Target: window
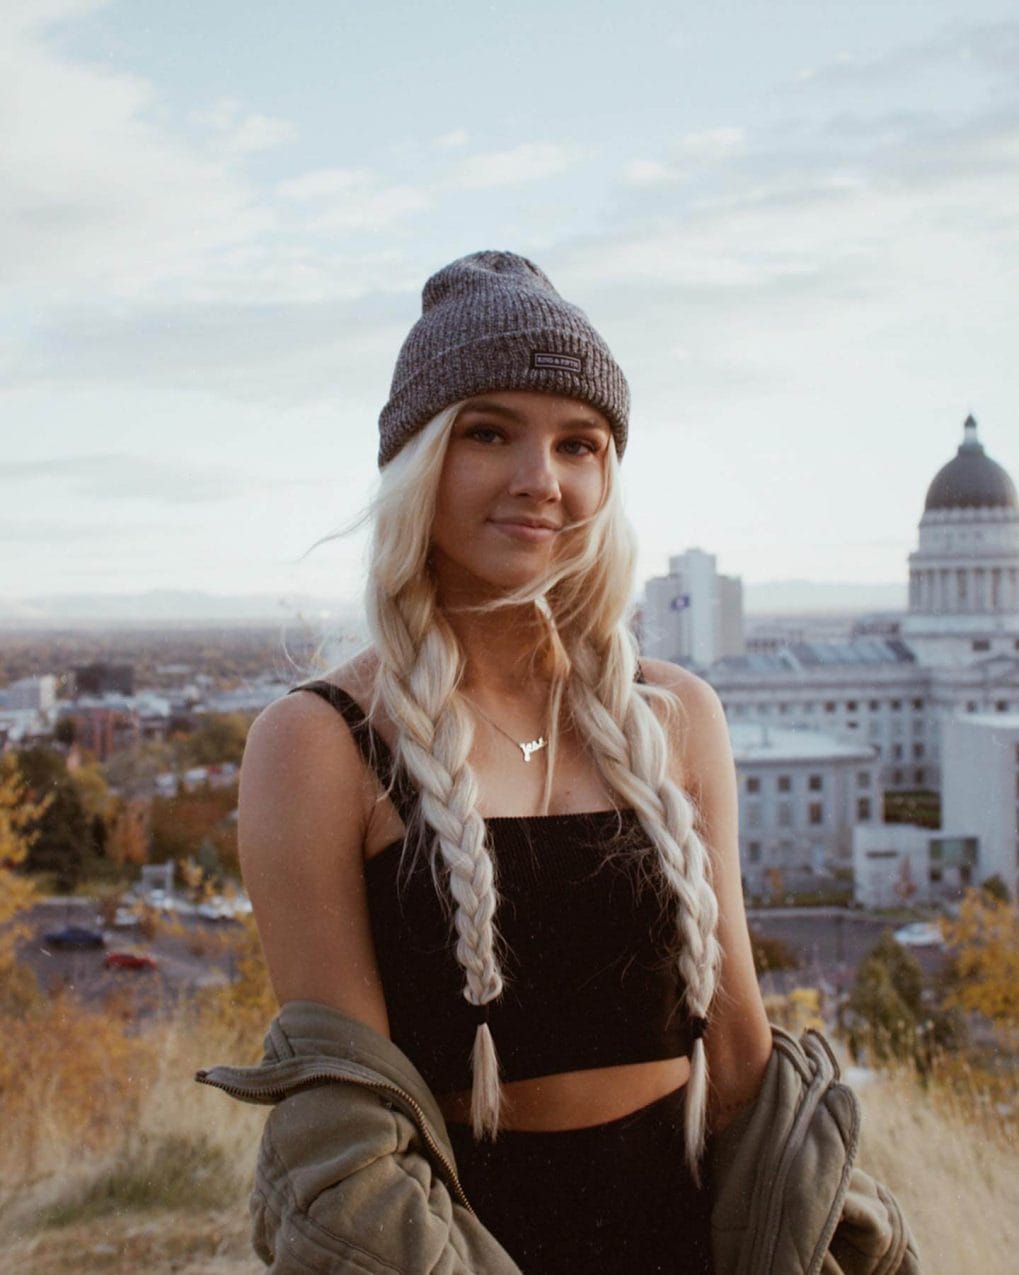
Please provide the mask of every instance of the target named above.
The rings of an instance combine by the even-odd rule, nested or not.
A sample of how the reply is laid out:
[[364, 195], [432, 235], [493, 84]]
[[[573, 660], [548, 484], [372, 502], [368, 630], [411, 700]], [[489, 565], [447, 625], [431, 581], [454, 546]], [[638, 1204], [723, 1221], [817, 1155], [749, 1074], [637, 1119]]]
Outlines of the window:
[[862, 770], [857, 772], [857, 787], [864, 790], [870, 786], [870, 772]]
[[913, 758], [915, 760], [923, 760], [925, 753], [925, 746], [921, 743], [915, 743], [912, 748]]
[[777, 778], [777, 788], [779, 792], [790, 792], [792, 787], [791, 782], [791, 777], [788, 775], [779, 775]]
[[824, 707], [824, 711], [827, 713], [834, 713], [836, 710], [836, 705], [834, 701], [826, 701]]
[[863, 821], [871, 819], [871, 802], [869, 798], [859, 798], [857, 801], [857, 819]]
[[814, 826], [820, 825], [824, 822], [823, 803], [819, 802], [811, 802], [809, 805], [809, 823]]
[[894, 699], [890, 701], [890, 706], [893, 711], [900, 711], [902, 707], [902, 701], [899, 699]]
[[985, 652], [990, 650], [990, 641], [987, 639], [974, 639], [972, 642], [972, 650], [975, 652]]
[[760, 779], [756, 776], [748, 776], [746, 780], [746, 791], [749, 793], [758, 793], [760, 790]]
[[932, 884], [936, 884], [942, 881], [943, 875], [942, 869], [938, 867], [931, 867], [929, 870], [929, 879]]
[[857, 712], [857, 701], [853, 700], [846, 701], [846, 711], [851, 712]]
[[792, 825], [792, 804], [787, 801], [780, 801], [777, 806], [777, 822], [779, 827], [788, 827]]
[[1009, 711], [1009, 706], [1008, 701], [1003, 700], [995, 701], [995, 711], [1001, 713], [1005, 713]]
[[808, 789], [815, 792], [823, 789], [823, 775], [811, 774], [808, 779]]
[[924, 700], [921, 698], [914, 698], [912, 701], [912, 708], [916, 711], [922, 711], [924, 708]]
[[868, 706], [871, 711], [878, 711], [881, 706], [880, 701], [872, 699], [869, 702]]
[[975, 701], [968, 701], [966, 705], [966, 711], [970, 713], [976, 713], [978, 706]]
[[747, 843], [748, 857], [748, 861], [752, 863], [759, 863], [761, 858], [761, 843], [758, 841], [751, 841]]
[[903, 756], [903, 747], [901, 743], [895, 743], [892, 748], [892, 756], [894, 761], [902, 760]]
[[892, 772], [892, 783], [897, 786], [901, 786], [903, 782], [903, 771], [900, 769], [894, 769]]
[[925, 781], [925, 771], [921, 768], [914, 770], [914, 783], [918, 786], [922, 786]]

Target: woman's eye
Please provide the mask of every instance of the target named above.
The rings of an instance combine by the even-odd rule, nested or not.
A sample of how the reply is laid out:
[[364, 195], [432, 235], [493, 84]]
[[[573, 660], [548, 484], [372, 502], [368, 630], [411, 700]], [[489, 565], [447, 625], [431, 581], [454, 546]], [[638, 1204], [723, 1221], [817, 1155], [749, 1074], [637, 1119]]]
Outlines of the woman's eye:
[[496, 442], [500, 440], [501, 434], [496, 428], [488, 426], [479, 425], [470, 426], [465, 432], [466, 437], [482, 442]]
[[598, 446], [589, 439], [581, 438], [564, 440], [562, 446], [568, 453], [573, 455], [596, 454], [598, 450]]

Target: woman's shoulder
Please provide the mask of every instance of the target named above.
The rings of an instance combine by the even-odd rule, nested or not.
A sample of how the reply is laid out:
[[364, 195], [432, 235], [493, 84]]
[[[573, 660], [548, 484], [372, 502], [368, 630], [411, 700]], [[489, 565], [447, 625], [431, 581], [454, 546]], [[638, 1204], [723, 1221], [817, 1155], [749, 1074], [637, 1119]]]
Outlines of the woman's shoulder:
[[[345, 762], [354, 763], [358, 756], [357, 746], [338, 708], [319, 693], [301, 693], [300, 684], [268, 705], [255, 719], [248, 733], [242, 770], [263, 772], [280, 777], [304, 774], [311, 781], [324, 770], [341, 777], [345, 772], [356, 773], [361, 767], [336, 764]], [[326, 682], [344, 691], [367, 713], [371, 703], [377, 657], [368, 649], [318, 678], [307, 678], [307, 682]]]
[[641, 658], [640, 666], [645, 682], [650, 686], [667, 693], [678, 711], [665, 713], [664, 719], [684, 787], [692, 791], [699, 790], [704, 782], [706, 772], [709, 776], [723, 766], [727, 769], [731, 766], [731, 748], [724, 710], [718, 695], [708, 682], [688, 669], [667, 661]]
[[677, 700], [685, 719], [694, 718], [700, 721], [724, 719], [724, 712], [717, 694], [711, 685], [701, 677], [680, 665], [668, 661], [641, 657], [639, 664], [643, 679], [649, 685], [668, 692]]

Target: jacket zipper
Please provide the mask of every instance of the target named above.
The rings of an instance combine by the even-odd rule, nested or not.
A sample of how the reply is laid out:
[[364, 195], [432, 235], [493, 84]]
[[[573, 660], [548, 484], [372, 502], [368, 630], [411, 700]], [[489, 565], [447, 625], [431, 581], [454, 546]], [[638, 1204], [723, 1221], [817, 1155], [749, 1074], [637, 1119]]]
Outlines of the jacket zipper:
[[255, 1084], [242, 1087], [232, 1086], [224, 1082], [208, 1079], [208, 1071], [197, 1071], [196, 1081], [218, 1088], [242, 1101], [254, 1093], [281, 1100], [291, 1092], [309, 1083], [328, 1081], [353, 1084], [376, 1093], [383, 1091], [390, 1094], [410, 1107], [414, 1114], [417, 1127], [429, 1150], [445, 1172], [459, 1203], [470, 1212], [474, 1213], [453, 1166], [432, 1134], [424, 1111], [413, 1097], [403, 1089], [383, 1081], [371, 1082], [347, 1075], [341, 1076], [328, 1072], [314, 1072], [301, 1078], [300, 1082], [288, 1087]]

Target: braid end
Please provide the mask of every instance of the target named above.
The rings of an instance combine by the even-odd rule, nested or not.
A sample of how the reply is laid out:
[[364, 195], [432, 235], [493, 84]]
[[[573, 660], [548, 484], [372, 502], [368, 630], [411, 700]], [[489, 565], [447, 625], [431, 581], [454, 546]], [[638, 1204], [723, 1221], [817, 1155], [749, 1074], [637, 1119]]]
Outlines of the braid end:
[[471, 1119], [474, 1138], [479, 1141], [487, 1137], [494, 1141], [498, 1131], [501, 1097], [498, 1059], [490, 1029], [486, 1021], [477, 1025], [472, 1055], [472, 1072]]
[[701, 1187], [701, 1163], [706, 1135], [707, 1101], [707, 1058], [703, 1036], [694, 1040], [691, 1052], [691, 1069], [685, 1097], [685, 1149], [687, 1163], [696, 1186]]

